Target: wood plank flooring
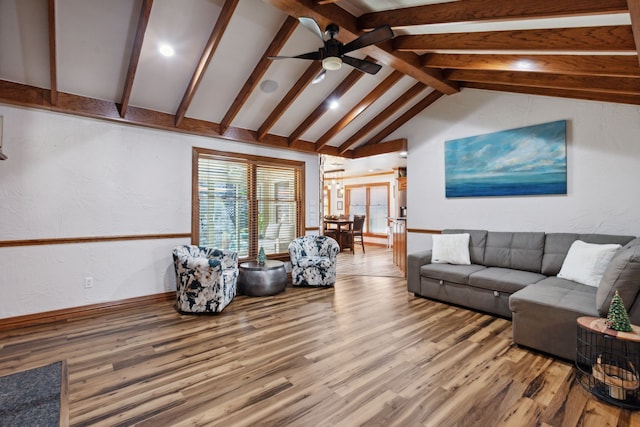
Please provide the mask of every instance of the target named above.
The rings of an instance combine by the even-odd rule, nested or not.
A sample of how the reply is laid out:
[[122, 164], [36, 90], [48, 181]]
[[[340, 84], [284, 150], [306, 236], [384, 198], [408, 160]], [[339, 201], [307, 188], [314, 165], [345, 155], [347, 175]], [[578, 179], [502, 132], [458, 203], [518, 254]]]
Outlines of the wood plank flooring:
[[343, 253], [339, 255], [338, 282], [333, 289], [287, 288], [285, 292], [272, 297], [238, 297], [219, 315], [179, 315], [169, 303], [153, 303], [133, 309], [118, 309], [75, 320], [0, 332], [0, 376], [62, 359], [68, 362], [68, 423], [73, 426], [193, 426], [577, 426], [640, 426], [639, 413], [619, 410], [593, 398], [575, 383], [572, 364], [511, 345], [511, 321], [413, 296], [406, 291], [406, 282], [391, 263], [391, 253], [383, 248], [367, 248], [367, 253]]

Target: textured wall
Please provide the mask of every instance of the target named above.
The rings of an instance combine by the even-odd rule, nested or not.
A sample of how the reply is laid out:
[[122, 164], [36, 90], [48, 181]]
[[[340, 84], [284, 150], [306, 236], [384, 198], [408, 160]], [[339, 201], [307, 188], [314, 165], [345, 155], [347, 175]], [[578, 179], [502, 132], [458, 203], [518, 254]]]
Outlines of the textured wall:
[[[523, 95], [464, 89], [461, 93], [448, 97], [443, 97], [408, 124], [409, 132], [404, 131], [401, 136], [409, 138], [408, 175], [408, 227], [422, 229], [473, 228], [507, 231], [559, 231], [612, 233], [640, 235], [640, 198], [637, 193], [640, 180], [640, 107], [627, 105]], [[563, 119], [567, 120], [568, 195], [559, 196], [494, 197], [446, 199], [444, 192], [444, 141], [448, 140]], [[408, 251], [412, 252], [430, 246], [430, 235], [411, 233], [408, 238]]]
[[[161, 131], [41, 111], [0, 106], [0, 115], [4, 116], [3, 151], [10, 159], [0, 162], [0, 240], [13, 240], [180, 233], [191, 233], [191, 166], [193, 146], [302, 161], [306, 162], [307, 227], [318, 227], [319, 172], [317, 156], [171, 132]], [[149, 240], [0, 248], [0, 318], [10, 317], [164, 292], [176, 289], [170, 250], [174, 245], [189, 243], [189, 239]], [[85, 276], [94, 276], [94, 288], [84, 289]]]

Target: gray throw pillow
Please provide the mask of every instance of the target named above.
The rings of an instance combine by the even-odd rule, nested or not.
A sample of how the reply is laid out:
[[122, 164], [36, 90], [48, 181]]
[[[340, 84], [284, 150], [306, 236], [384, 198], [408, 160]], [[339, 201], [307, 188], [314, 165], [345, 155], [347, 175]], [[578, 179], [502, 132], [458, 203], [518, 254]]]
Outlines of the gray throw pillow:
[[617, 290], [628, 312], [636, 299], [640, 290], [640, 245], [635, 245], [621, 250], [613, 259], [606, 268], [599, 285], [596, 296], [596, 307], [600, 316], [606, 317], [608, 313], [611, 301]]

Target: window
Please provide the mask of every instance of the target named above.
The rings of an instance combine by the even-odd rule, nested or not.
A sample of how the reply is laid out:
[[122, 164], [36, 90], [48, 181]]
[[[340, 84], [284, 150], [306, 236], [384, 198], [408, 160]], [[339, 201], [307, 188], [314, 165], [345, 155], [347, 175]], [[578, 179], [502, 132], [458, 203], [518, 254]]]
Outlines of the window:
[[260, 247], [264, 248], [266, 254], [282, 254], [287, 252], [288, 244], [298, 235], [302, 234], [304, 219], [304, 197], [303, 192], [304, 162], [291, 161], [231, 153], [227, 153], [194, 148], [194, 178], [193, 205], [194, 212], [192, 229], [194, 242], [200, 245], [236, 251], [240, 258], [255, 258]]
[[378, 184], [368, 184], [362, 185], [346, 186], [347, 199], [347, 214], [352, 215], [366, 215], [364, 232], [368, 234], [379, 234], [386, 235], [386, 228], [388, 223], [389, 209], [389, 183], [380, 183]]

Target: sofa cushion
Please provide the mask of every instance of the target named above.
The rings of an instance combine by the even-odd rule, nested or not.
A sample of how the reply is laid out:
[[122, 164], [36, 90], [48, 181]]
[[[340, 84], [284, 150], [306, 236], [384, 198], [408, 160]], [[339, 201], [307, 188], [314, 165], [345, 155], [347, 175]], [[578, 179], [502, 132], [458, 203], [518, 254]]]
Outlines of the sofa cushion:
[[482, 265], [484, 262], [484, 258], [486, 242], [488, 231], [484, 230], [451, 229], [441, 231], [444, 234], [457, 234], [466, 233], [470, 234], [469, 247], [470, 260], [472, 264], [477, 264]]
[[536, 273], [520, 270], [508, 269], [497, 267], [490, 267], [479, 271], [470, 275], [469, 280], [470, 285], [476, 287], [508, 293], [513, 293], [528, 285], [539, 281], [546, 278], [546, 276]]
[[547, 233], [545, 241], [544, 255], [543, 257], [541, 273], [550, 276], [556, 276], [561, 268], [567, 253], [572, 243], [577, 240], [579, 235], [576, 233]]
[[622, 299], [626, 309], [629, 310], [631, 306], [635, 301], [640, 290], [640, 245], [635, 245], [622, 250], [616, 255], [606, 268], [598, 287], [596, 298], [596, 305], [599, 315], [603, 317], [607, 316], [610, 304], [613, 297], [617, 290]]
[[426, 277], [437, 280], [441, 280], [461, 284], [468, 284], [469, 276], [473, 273], [486, 268], [483, 266], [474, 264], [468, 265], [435, 264], [428, 264], [422, 266], [420, 269], [420, 275]]
[[463, 233], [459, 234], [447, 234], [433, 235], [432, 238], [433, 246], [431, 263], [443, 263], [467, 265], [471, 264], [469, 253], [469, 241], [470, 235], [467, 233]]
[[575, 240], [571, 246], [564, 261], [560, 271], [556, 277], [575, 281], [589, 286], [598, 287], [605, 269], [616, 254], [622, 247], [618, 244], [594, 244], [586, 243], [580, 240]]
[[633, 236], [616, 235], [596, 234], [557, 233], [547, 233], [545, 241], [545, 245], [541, 273], [548, 276], [555, 276], [559, 273], [568, 251], [572, 244], [576, 240], [581, 240], [587, 243], [600, 244], [616, 244], [625, 245], [635, 239]]
[[637, 237], [629, 242], [623, 246], [622, 250], [625, 250], [631, 247], [635, 246], [640, 245], [640, 237]]
[[543, 232], [489, 232], [487, 236], [487, 240], [485, 252], [484, 265], [489, 266], [515, 269], [533, 272], [540, 273], [544, 249], [545, 235]]
[[[555, 277], [549, 277], [540, 281], [525, 287], [512, 295], [509, 300], [509, 305], [512, 312], [519, 312], [529, 310], [535, 313], [539, 306], [546, 307], [550, 307], [554, 309], [575, 314], [576, 318], [582, 316], [598, 316], [598, 313], [593, 303], [596, 297], [597, 288], [581, 284], [568, 280]], [[541, 319], [541, 321], [549, 324], [553, 324], [552, 319]]]
[[576, 354], [576, 318], [583, 316], [598, 316], [594, 304], [596, 288], [554, 277], [550, 277], [534, 284], [528, 286], [510, 296], [509, 303], [513, 321], [512, 328], [514, 343], [544, 351], [569, 360], [575, 360]]

